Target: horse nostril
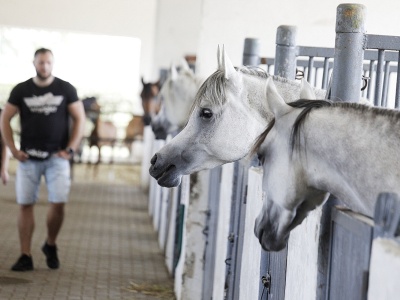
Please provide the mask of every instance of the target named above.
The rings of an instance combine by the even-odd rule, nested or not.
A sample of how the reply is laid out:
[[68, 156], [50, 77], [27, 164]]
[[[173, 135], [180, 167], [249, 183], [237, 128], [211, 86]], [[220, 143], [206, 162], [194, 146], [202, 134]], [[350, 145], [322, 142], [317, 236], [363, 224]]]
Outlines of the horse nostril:
[[156, 163], [157, 159], [157, 155], [156, 154], [152, 157], [151, 161], [151, 165], [154, 165]]

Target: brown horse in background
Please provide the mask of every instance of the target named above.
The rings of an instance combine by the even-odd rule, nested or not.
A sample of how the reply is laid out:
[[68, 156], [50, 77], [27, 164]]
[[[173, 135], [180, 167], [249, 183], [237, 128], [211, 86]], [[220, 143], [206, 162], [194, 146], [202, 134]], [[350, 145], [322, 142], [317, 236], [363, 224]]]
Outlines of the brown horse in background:
[[142, 80], [143, 88], [140, 95], [142, 100], [142, 104], [144, 113], [143, 119], [144, 125], [150, 125], [151, 121], [151, 118], [159, 112], [161, 104], [161, 102], [157, 97], [161, 87], [160, 82], [161, 81], [153, 82], [155, 83], [150, 82], [146, 83], [142, 76], [141, 82]]
[[[117, 128], [112, 122], [108, 121], [103, 121], [100, 117], [101, 107], [98, 103], [96, 97], [90, 97], [82, 100], [86, 116], [91, 122], [94, 126], [88, 138], [88, 144], [90, 149], [94, 146], [98, 148], [99, 153], [98, 158], [96, 164], [100, 163], [101, 159], [101, 147], [107, 145], [113, 149], [117, 140]], [[81, 148], [78, 154], [80, 160], [81, 158], [83, 143], [81, 143]], [[111, 155], [111, 163], [113, 162], [113, 158]]]

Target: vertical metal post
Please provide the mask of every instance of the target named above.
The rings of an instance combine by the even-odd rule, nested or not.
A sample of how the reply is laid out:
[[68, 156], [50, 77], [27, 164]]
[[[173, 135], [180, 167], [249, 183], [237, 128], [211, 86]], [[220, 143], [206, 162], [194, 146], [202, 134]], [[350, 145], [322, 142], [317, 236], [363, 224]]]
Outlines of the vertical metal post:
[[329, 74], [329, 58], [327, 57], [325, 57], [324, 62], [323, 72], [322, 85], [322, 89], [327, 89]]
[[285, 25], [282, 25], [277, 28], [276, 43], [275, 63], [275, 67], [274, 74], [279, 76], [293, 80], [295, 79], [296, 71], [296, 45], [297, 27]]
[[382, 106], [382, 82], [383, 74], [384, 56], [385, 54], [383, 49], [379, 49], [378, 52], [378, 60], [376, 72], [375, 94], [374, 97], [374, 105], [377, 106]]
[[242, 64], [245, 66], [258, 66], [260, 63], [261, 58], [260, 57], [260, 43], [259, 39], [253, 38], [245, 38]]
[[398, 67], [397, 71], [396, 86], [395, 103], [395, 108], [400, 108], [400, 50], [398, 53]]
[[331, 100], [341, 100], [351, 102], [358, 102], [360, 97], [361, 82], [364, 52], [365, 32], [365, 21], [366, 9], [364, 5], [358, 4], [341, 4], [337, 7], [336, 26], [336, 31], [335, 52], [331, 96]]

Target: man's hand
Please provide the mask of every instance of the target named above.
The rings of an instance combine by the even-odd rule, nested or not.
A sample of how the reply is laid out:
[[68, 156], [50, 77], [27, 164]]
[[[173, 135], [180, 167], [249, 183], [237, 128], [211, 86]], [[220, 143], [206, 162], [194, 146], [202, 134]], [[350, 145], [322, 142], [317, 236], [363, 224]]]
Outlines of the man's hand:
[[66, 160], [70, 160], [72, 158], [70, 154], [65, 150], [61, 150], [57, 152], [56, 155], [56, 156], [66, 159]]
[[13, 156], [19, 161], [22, 162], [26, 161], [29, 157], [29, 156], [26, 152], [19, 150], [16, 150], [12, 151]]

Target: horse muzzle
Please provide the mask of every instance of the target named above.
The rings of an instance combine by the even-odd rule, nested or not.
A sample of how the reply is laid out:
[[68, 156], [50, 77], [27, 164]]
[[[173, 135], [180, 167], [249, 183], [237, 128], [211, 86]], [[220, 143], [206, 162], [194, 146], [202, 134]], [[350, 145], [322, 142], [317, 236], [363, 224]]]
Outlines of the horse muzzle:
[[256, 221], [254, 231], [254, 232], [260, 243], [262, 247], [265, 251], [279, 251], [285, 248], [287, 244], [289, 235], [285, 236], [286, 237], [281, 238], [276, 235], [275, 231], [268, 227], [271, 227], [269, 226], [263, 226], [257, 219]]
[[155, 178], [160, 186], [167, 187], [174, 187], [179, 185], [181, 181], [181, 176], [177, 170], [176, 166], [173, 164], [169, 164], [164, 162], [160, 154], [156, 153], [151, 160], [151, 165], [149, 171], [150, 175]]

